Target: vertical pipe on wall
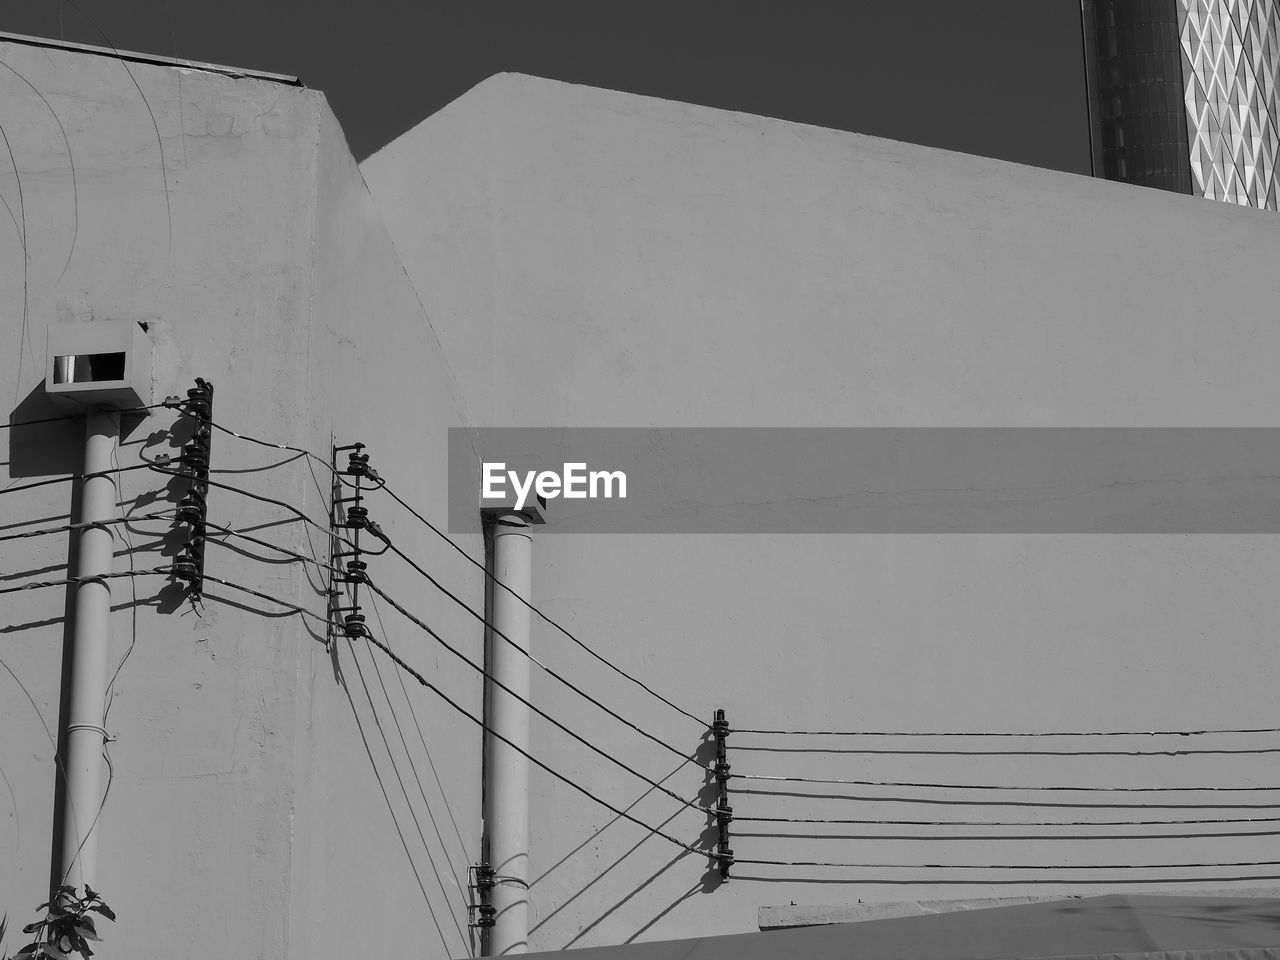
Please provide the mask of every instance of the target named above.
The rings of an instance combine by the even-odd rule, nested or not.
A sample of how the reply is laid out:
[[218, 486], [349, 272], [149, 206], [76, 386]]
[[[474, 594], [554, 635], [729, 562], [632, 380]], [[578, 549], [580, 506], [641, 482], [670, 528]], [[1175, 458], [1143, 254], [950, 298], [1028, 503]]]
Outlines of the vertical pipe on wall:
[[[489, 929], [487, 956], [498, 956], [528, 951], [529, 760], [507, 744], [490, 735], [487, 739], [487, 777], [485, 826], [488, 843], [488, 861], [495, 872], [491, 903], [495, 907], [494, 925]], [[527, 516], [515, 512], [498, 514], [493, 524], [492, 647], [490, 672], [494, 679], [519, 696], [529, 699], [530, 671], [529, 649], [531, 585], [532, 523]], [[498, 734], [526, 751], [529, 743], [529, 709], [512, 694], [494, 684], [489, 687], [489, 725]]]
[[78, 548], [71, 661], [69, 708], [63, 763], [65, 786], [62, 817], [62, 877], [54, 884], [96, 884], [97, 823], [103, 798], [103, 746], [106, 736], [103, 723], [111, 596], [110, 581], [101, 578], [111, 570], [115, 543], [112, 527], [104, 524], [116, 514], [117, 492], [111, 461], [119, 436], [120, 413], [113, 410], [94, 410], [87, 413], [81, 503]]

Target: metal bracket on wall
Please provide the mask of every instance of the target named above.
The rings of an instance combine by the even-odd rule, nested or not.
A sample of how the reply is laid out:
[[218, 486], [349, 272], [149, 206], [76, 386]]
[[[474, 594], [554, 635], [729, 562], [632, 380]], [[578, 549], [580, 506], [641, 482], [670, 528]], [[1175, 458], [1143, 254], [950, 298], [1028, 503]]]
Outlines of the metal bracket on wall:
[[468, 866], [469, 882], [468, 925], [473, 928], [492, 928], [495, 924], [496, 908], [491, 902], [491, 893], [496, 883], [495, 870], [487, 862]]
[[[369, 635], [359, 600], [359, 584], [368, 583], [367, 564], [362, 558], [363, 551], [360, 546], [360, 531], [369, 528], [368, 510], [363, 504], [362, 479], [371, 476], [363, 443], [333, 447], [334, 481], [330, 525], [333, 532], [332, 567], [330, 595], [334, 604], [330, 609], [331, 621], [349, 640]], [[350, 585], [349, 604], [337, 605], [342, 595], [342, 585]], [[349, 452], [347, 467], [341, 470], [337, 463], [339, 452]], [[339, 539], [338, 530], [352, 531], [350, 538]], [[352, 482], [343, 482], [342, 476], [353, 477]]]
[[185, 542], [172, 567], [173, 577], [188, 582], [192, 601], [200, 600], [203, 592], [204, 564], [212, 427], [213, 384], [203, 378], [196, 378], [195, 387], [188, 390], [185, 402], [175, 396], [166, 399], [165, 406], [177, 408], [194, 420], [194, 426], [191, 438], [183, 448], [181, 456], [181, 475], [190, 479], [189, 488], [176, 508], [175, 523], [186, 526]]
[[730, 869], [734, 861], [733, 852], [730, 846], [729, 825], [733, 818], [733, 810], [729, 803], [728, 785], [730, 766], [727, 760], [727, 740], [730, 730], [724, 709], [716, 709], [712, 726], [716, 750], [714, 772], [717, 788], [717, 797], [714, 812], [718, 832], [716, 850], [713, 859], [717, 861], [722, 879], [728, 880]]

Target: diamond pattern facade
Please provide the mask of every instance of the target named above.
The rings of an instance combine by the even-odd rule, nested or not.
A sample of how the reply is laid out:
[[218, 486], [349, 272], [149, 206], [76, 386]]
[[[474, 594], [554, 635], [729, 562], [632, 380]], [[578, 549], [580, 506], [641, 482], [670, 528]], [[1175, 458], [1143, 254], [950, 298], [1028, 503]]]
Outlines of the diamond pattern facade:
[[1276, 163], [1280, 139], [1277, 93], [1277, 68], [1280, 63], [1280, 25], [1276, 0], [1177, 0], [1183, 65], [1190, 160], [1195, 192], [1207, 197], [1270, 210], [1277, 209]]

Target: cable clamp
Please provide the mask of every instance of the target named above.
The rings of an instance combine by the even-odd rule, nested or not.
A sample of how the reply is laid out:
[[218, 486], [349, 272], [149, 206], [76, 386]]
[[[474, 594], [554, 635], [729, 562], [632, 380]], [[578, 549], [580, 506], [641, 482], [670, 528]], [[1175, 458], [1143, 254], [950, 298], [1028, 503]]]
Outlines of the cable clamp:
[[369, 456], [367, 453], [355, 452], [349, 453], [349, 460], [347, 468], [344, 472], [349, 475], [359, 477], [367, 477], [369, 470], [368, 466]]
[[109, 742], [115, 739], [109, 735], [108, 731], [103, 726], [90, 723], [69, 723], [66, 728], [66, 733], [68, 734], [81, 729], [94, 731], [100, 734], [105, 742]]
[[178, 579], [193, 583], [200, 578], [197, 562], [194, 558], [185, 555], [179, 557], [172, 566], [171, 575]]
[[361, 560], [349, 560], [346, 565], [346, 576], [343, 582], [352, 583], [363, 583], [368, 584], [370, 581], [367, 571], [368, 564]]
[[493, 867], [486, 863], [469, 865], [469, 889], [472, 895], [468, 907], [470, 917], [468, 925], [474, 928], [490, 928], [495, 925], [497, 909], [490, 901], [491, 893], [497, 881]]

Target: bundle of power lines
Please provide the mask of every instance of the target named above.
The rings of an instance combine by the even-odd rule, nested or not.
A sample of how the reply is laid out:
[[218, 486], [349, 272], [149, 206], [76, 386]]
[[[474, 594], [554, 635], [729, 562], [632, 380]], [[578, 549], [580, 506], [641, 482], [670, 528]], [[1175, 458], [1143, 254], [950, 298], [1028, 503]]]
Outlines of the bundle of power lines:
[[[135, 569], [130, 545], [130, 569], [108, 577], [167, 576], [187, 583], [193, 599], [218, 600], [203, 590], [207, 581], [265, 601], [321, 626], [327, 636], [366, 644], [463, 718], [514, 749], [560, 784], [683, 851], [707, 857], [710, 868], [741, 879], [839, 882], [854, 870], [859, 883], [1164, 883], [1280, 879], [1280, 861], [1255, 857], [1187, 862], [1097, 863], [1010, 861], [1000, 858], [957, 861], [840, 855], [878, 843], [982, 841], [986, 850], [1006, 842], [1261, 838], [1279, 836], [1280, 785], [1122, 785], [1046, 782], [960, 782], [938, 779], [873, 779], [832, 765], [867, 755], [965, 758], [1091, 756], [1188, 758], [1210, 754], [1262, 755], [1280, 753], [1280, 728], [1131, 731], [988, 732], [759, 729], [703, 719], [602, 655], [556, 620], [512, 592], [540, 619], [613, 674], [688, 722], [691, 738], [717, 743], [717, 763], [707, 763], [669, 742], [515, 644], [491, 623], [480, 608], [450, 590], [373, 517], [367, 506], [379, 494], [390, 498], [502, 591], [488, 568], [396, 492], [357, 444], [344, 466], [308, 450], [244, 435], [212, 420], [207, 405], [169, 402], [162, 404], [238, 440], [291, 454], [280, 460], [232, 471], [213, 470], [207, 461], [208, 435], [197, 430], [196, 454], [206, 456], [197, 485], [189, 463], [157, 459], [115, 469], [115, 475], [142, 469], [194, 482], [177, 509], [138, 514], [127, 511], [109, 523], [137, 533], [139, 522], [182, 522], [202, 537], [198, 554], [186, 549], [177, 564]], [[377, 633], [355, 612], [361, 588], [396, 610], [410, 630], [522, 704], [603, 763], [705, 818], [709, 836], [679, 836], [601, 797], [542, 757], [507, 740], [394, 650], [383, 626]], [[619, 757], [528, 698], [503, 685], [407, 604], [382, 587], [364, 556], [393, 555], [436, 593], [528, 659], [555, 684], [722, 787], [711, 804], [683, 796], [627, 758]], [[324, 583], [315, 584], [320, 612], [204, 570], [204, 537], [228, 547], [233, 539], [255, 548], [234, 548], [244, 560], [301, 564], [317, 572]], [[209, 491], [262, 503], [323, 534], [333, 546], [327, 559], [299, 552], [207, 518]], [[333, 500], [354, 502], [321, 521], [289, 503], [209, 475], [269, 472], [301, 459], [328, 472], [338, 493]], [[977, 809], [988, 815], [947, 818], [873, 816], [866, 813], [885, 804]], [[35, 521], [0, 525], [0, 543], [75, 531], [75, 522], [27, 530]], [[22, 572], [6, 571], [0, 594], [76, 584], [76, 578], [22, 579]], [[814, 775], [744, 769], [743, 756], [813, 763]], [[761, 855], [759, 851], [802, 842], [828, 854], [812, 858]], [[83, 478], [74, 475], [11, 485], [0, 492], [12, 496], [39, 487]], [[1101, 819], [1072, 818], [1075, 810], [1125, 811]], [[1222, 746], [1224, 736], [1251, 738], [1248, 746]], [[1041, 814], [1034, 820], [1007, 817], [1014, 810]]]

